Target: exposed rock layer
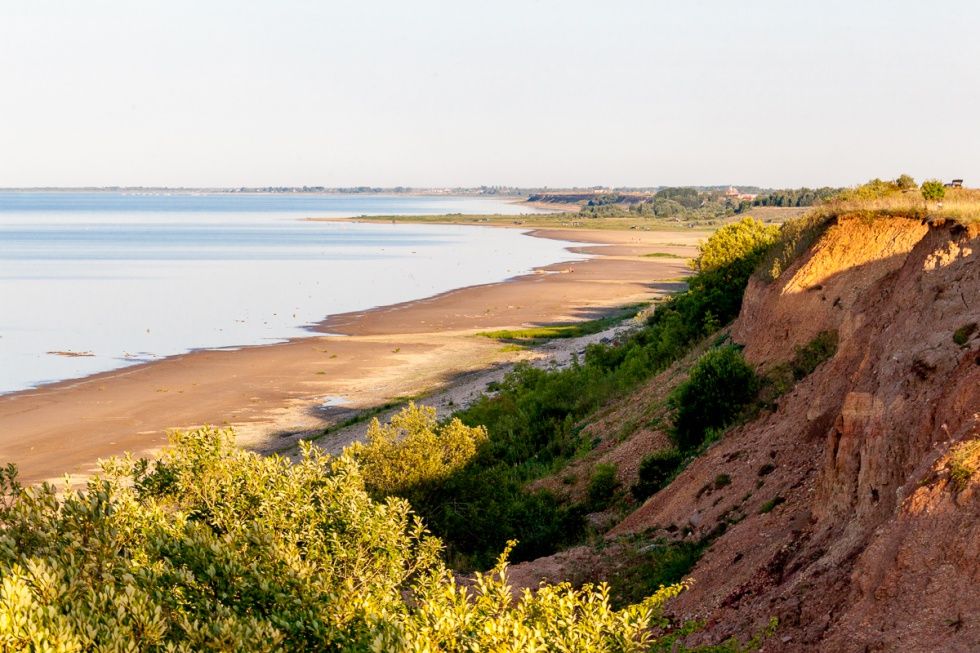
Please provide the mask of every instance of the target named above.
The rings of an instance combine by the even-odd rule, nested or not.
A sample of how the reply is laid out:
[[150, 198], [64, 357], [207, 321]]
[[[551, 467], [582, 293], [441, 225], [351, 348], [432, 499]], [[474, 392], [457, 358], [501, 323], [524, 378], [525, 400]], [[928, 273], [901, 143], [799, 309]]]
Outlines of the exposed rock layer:
[[[979, 225], [925, 224], [917, 220], [842, 218], [775, 282], [751, 281], [731, 337], [744, 346], [747, 359], [763, 370], [792, 359], [795, 349], [826, 329], [839, 332], [838, 353], [779, 400], [777, 409], [732, 432], [613, 529], [609, 536], [645, 531], [689, 529], [695, 539], [725, 523], [728, 529], [717, 538], [691, 573], [695, 584], [672, 604], [678, 616], [706, 619], [705, 641], [754, 632], [775, 615], [781, 624], [767, 651], [980, 651], [980, 479], [975, 475], [962, 488], [951, 482], [947, 464], [951, 447], [980, 436], [980, 332], [972, 331], [964, 345], [953, 341], [957, 329], [980, 321]], [[709, 485], [721, 473], [732, 481], [720, 490]], [[533, 575], [534, 565], [517, 573]], [[664, 384], [666, 374], [651, 384]]]

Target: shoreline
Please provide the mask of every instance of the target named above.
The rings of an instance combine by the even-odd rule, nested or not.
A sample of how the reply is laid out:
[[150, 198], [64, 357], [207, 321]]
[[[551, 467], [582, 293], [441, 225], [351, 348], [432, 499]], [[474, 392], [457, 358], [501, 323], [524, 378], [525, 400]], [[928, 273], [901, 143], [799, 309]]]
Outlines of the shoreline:
[[324, 429], [342, 412], [379, 406], [397, 397], [414, 396], [443, 389], [461, 377], [531, 357], [536, 353], [506, 351], [500, 342], [474, 335], [484, 330], [593, 318], [617, 306], [648, 300], [676, 289], [676, 279], [687, 274], [684, 259], [643, 258], [650, 251], [669, 251], [679, 257], [692, 255], [702, 233], [529, 229], [527, 235], [583, 243], [568, 251], [591, 254], [593, 258], [544, 266], [505, 281], [461, 288], [423, 299], [326, 317], [313, 328], [320, 333], [279, 343], [215, 350], [200, 350], [0, 396], [0, 461], [17, 463], [24, 483], [90, 474], [98, 459], [129, 452], [137, 456], [150, 454], [166, 443], [166, 431], [209, 424], [235, 426], [240, 445], [269, 452], [286, 450], [299, 436]]

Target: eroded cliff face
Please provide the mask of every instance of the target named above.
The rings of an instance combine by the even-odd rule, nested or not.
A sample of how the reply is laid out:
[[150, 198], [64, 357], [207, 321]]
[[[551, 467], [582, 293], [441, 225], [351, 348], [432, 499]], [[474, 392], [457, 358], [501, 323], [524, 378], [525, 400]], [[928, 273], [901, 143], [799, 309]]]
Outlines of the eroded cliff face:
[[[893, 219], [844, 218], [829, 227], [817, 243], [774, 282], [752, 281], [731, 335], [761, 371], [791, 359], [795, 349], [824, 330], [838, 331], [838, 352], [778, 400], [778, 409], [730, 433], [687, 468], [668, 488], [658, 492], [608, 534], [688, 532], [695, 539], [724, 528], [692, 572], [693, 586], [672, 604], [677, 617], [706, 619], [703, 641], [754, 632], [775, 615], [781, 622], [766, 651], [980, 651], [980, 479], [976, 474], [964, 484], [953, 484], [947, 464], [955, 446], [980, 437], [980, 331], [963, 328], [980, 321], [980, 226]], [[710, 483], [722, 473], [732, 481], [720, 489]]]

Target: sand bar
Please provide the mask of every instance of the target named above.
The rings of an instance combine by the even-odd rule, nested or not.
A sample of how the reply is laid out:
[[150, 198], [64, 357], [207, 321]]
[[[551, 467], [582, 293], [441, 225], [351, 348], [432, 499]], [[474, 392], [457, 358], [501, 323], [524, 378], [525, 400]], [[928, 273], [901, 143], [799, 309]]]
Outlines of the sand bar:
[[293, 435], [325, 427], [335, 417], [337, 404], [355, 408], [377, 405], [396, 397], [416, 395], [448, 384], [461, 375], [513, 360], [519, 353], [505, 351], [499, 342], [474, 335], [480, 331], [595, 317], [609, 307], [650, 299], [676, 289], [687, 268], [683, 259], [644, 256], [655, 251], [690, 257], [704, 233], [679, 231], [537, 230], [531, 235], [585, 243], [579, 250], [596, 256], [591, 259], [548, 266], [508, 281], [459, 289], [426, 299], [327, 318], [318, 328], [323, 332], [344, 335], [301, 338], [284, 343], [229, 350], [198, 351], [131, 367], [0, 396], [0, 463], [16, 462], [23, 482], [61, 479], [65, 473], [84, 475], [94, 470], [98, 460], [127, 451], [143, 455], [165, 444], [167, 430], [204, 424], [235, 425], [243, 444], [267, 451], [294, 439]]

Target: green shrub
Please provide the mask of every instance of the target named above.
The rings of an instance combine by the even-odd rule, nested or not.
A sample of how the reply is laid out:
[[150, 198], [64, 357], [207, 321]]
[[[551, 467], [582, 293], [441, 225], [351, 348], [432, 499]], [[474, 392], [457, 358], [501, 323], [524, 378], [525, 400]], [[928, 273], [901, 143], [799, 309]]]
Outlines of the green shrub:
[[589, 508], [594, 511], [605, 509], [613, 497], [618, 484], [616, 477], [617, 467], [612, 463], [600, 463], [595, 466], [590, 477], [587, 490], [587, 499]]
[[540, 369], [521, 363], [493, 388], [494, 395], [485, 395], [455, 415], [469, 427], [486, 426], [488, 436], [471, 460], [448, 478], [427, 489], [425, 500], [416, 498], [413, 506], [448, 547], [451, 558], [460, 565], [486, 568], [510, 538], [520, 541], [513, 553], [515, 561], [552, 553], [564, 544], [575, 542], [584, 532], [581, 509], [564, 505], [549, 493], [525, 490], [527, 482], [558, 470], [574, 457], [590, 450], [591, 442], [578, 434], [583, 420], [614, 398], [623, 396], [652, 375], [667, 368], [710, 331], [730, 322], [738, 314], [747, 280], [764, 253], [770, 229], [750, 220], [712, 235], [701, 247], [700, 268], [689, 280], [688, 290], [659, 303], [644, 325], [618, 345], [590, 344], [583, 359], [561, 369]]
[[689, 378], [675, 389], [670, 398], [670, 405], [676, 410], [673, 433], [676, 444], [683, 451], [694, 449], [704, 441], [706, 430], [727, 427], [756, 395], [760, 383], [755, 372], [745, 361], [739, 349], [732, 344], [707, 351], [692, 368]]
[[755, 257], [774, 243], [780, 228], [775, 225], [767, 225], [751, 217], [747, 217], [738, 221], [724, 226], [714, 232], [708, 240], [699, 247], [699, 255], [690, 263], [694, 269], [700, 272], [706, 272], [723, 269], [730, 270], [734, 266], [743, 266], [751, 268], [746, 272], [751, 273]]
[[832, 218], [820, 211], [814, 211], [800, 218], [786, 222], [781, 227], [773, 245], [767, 252], [758, 268], [758, 276], [767, 281], [775, 281], [807, 250], [815, 243], [826, 230], [832, 222]]
[[907, 174], [902, 174], [896, 179], [895, 183], [898, 189], [904, 192], [917, 189], [918, 186], [913, 178]]
[[638, 471], [638, 480], [631, 490], [635, 498], [641, 502], [667, 485], [679, 468], [683, 459], [679, 450], [674, 448], [654, 452], [644, 457], [641, 461]]
[[959, 443], [952, 448], [946, 465], [952, 484], [956, 490], [961, 491], [967, 487], [971, 478], [980, 470], [980, 440], [973, 440]]
[[974, 322], [959, 327], [954, 333], [952, 338], [955, 344], [962, 346], [966, 345], [970, 338], [979, 326]]
[[821, 332], [806, 344], [796, 347], [794, 357], [790, 363], [795, 379], [800, 380], [814, 371], [820, 364], [833, 357], [837, 350], [838, 344], [838, 335], [836, 330], [827, 330]]
[[921, 186], [921, 192], [924, 199], [928, 201], [941, 201], [945, 196], [946, 189], [944, 185], [941, 181], [933, 179], [931, 180], [924, 181]]
[[878, 178], [873, 179], [857, 187], [845, 189], [835, 196], [832, 200], [853, 202], [858, 201], [873, 201], [896, 195], [902, 192], [903, 188], [912, 178], [904, 175], [895, 181], [884, 181]]
[[781, 363], [772, 367], [767, 371], [763, 380], [764, 387], [760, 395], [764, 400], [768, 400], [774, 408], [775, 407], [774, 400], [792, 390], [798, 380], [791, 363]]
[[468, 427], [456, 418], [443, 425], [437, 424], [435, 408], [410, 404], [390, 419], [390, 423], [382, 426], [376, 418], [372, 420], [367, 432], [366, 443], [353, 443], [346, 452], [360, 464], [366, 487], [376, 496], [399, 495], [413, 502], [421, 501], [432, 486], [444, 481], [470, 461], [487, 438], [486, 430], [482, 426]]
[[628, 556], [627, 563], [610, 579], [611, 593], [615, 605], [628, 605], [664, 586], [680, 582], [693, 568], [703, 553], [705, 547], [702, 543], [688, 542], [662, 542], [648, 545]]
[[320, 651], [609, 650], [636, 652], [669, 648], [671, 626], [660, 616], [664, 603], [682, 589], [674, 584], [620, 610], [612, 609], [607, 586], [543, 585], [514, 599], [507, 582], [503, 555], [490, 574], [477, 574], [471, 586], [463, 587], [439, 558], [440, 542], [428, 535], [402, 499], [374, 502], [365, 491], [358, 466], [349, 456], [333, 459], [306, 445], [298, 464], [278, 457], [263, 457], [234, 447], [230, 432], [206, 429], [173, 435], [173, 444], [156, 463], [127, 459], [107, 462], [104, 477], [91, 480], [86, 491], [57, 493], [50, 485], [26, 489], [17, 486], [13, 468], [0, 471], [0, 650]]
[[780, 505], [786, 501], [782, 496], [777, 496], [769, 500], [768, 500], [761, 505], [759, 510], [759, 514], [766, 514], [772, 511], [776, 507]]

